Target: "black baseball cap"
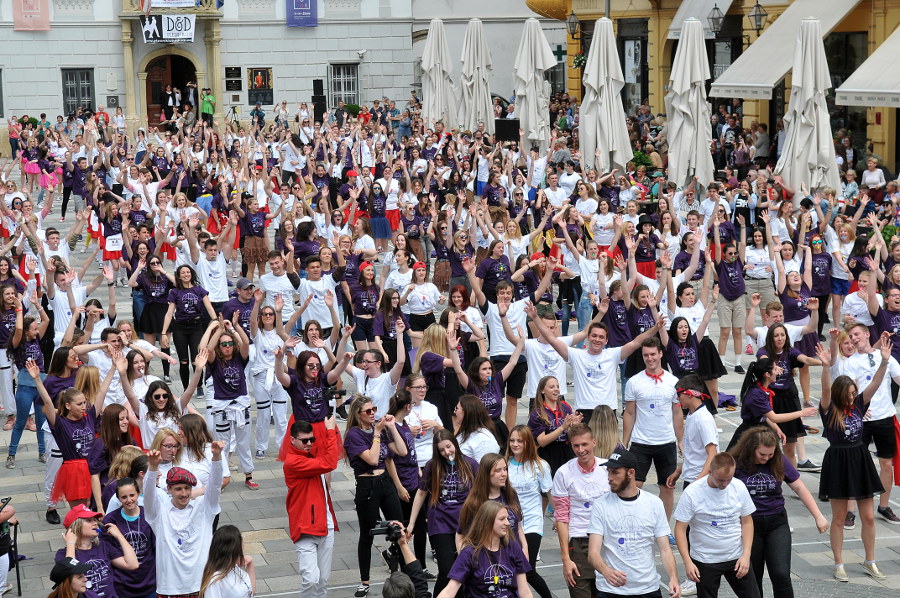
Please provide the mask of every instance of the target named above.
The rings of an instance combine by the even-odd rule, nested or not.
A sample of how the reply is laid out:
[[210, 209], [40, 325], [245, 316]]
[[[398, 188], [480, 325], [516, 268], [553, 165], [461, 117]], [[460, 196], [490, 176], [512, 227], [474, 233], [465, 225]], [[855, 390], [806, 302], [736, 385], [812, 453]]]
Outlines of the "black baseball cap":
[[637, 469], [638, 465], [636, 457], [630, 452], [624, 449], [616, 449], [610, 456], [605, 465], [609, 469], [623, 468], [630, 469]]
[[92, 569], [92, 566], [86, 562], [82, 562], [70, 557], [65, 557], [61, 560], [56, 562], [50, 574], [50, 579], [54, 582], [53, 589], [57, 588], [60, 584], [73, 575], [86, 573]]

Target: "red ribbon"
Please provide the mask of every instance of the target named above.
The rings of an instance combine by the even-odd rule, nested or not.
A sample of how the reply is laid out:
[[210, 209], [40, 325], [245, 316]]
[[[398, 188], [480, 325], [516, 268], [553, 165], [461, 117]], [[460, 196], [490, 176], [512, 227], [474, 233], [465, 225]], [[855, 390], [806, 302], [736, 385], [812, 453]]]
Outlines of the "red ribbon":
[[661, 374], [655, 375], [651, 374], [645, 370], [645, 374], [651, 378], [655, 380], [656, 383], [661, 383], [663, 382], [663, 378], [664, 372], [659, 373]]
[[774, 410], [774, 397], [775, 393], [774, 391], [762, 386], [758, 382], [757, 384], [758, 388], [768, 395], [770, 403], [770, 405]]

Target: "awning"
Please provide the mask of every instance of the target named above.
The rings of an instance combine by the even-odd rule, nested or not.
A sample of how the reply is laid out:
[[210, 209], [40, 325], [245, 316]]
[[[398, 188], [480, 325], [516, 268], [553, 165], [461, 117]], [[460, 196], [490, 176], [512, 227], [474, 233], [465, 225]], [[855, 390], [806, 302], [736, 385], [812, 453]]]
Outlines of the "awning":
[[716, 5], [723, 14], [727, 14], [733, 0], [683, 0], [678, 9], [669, 28], [668, 32], [667, 39], [680, 39], [682, 26], [685, 19], [692, 17], [699, 19], [703, 25], [705, 37], [709, 39], [715, 38], [715, 34], [711, 31], [707, 17]]
[[897, 62], [900, 55], [900, 28], [898, 28], [870, 55], [836, 91], [836, 103], [843, 106], [882, 107], [900, 107], [900, 73], [897, 69]]
[[748, 99], [771, 99], [773, 87], [792, 69], [795, 46], [803, 18], [812, 17], [819, 19], [823, 36], [829, 34], [862, 0], [794, 0], [782, 14], [732, 64], [712, 85], [709, 95], [713, 97], [736, 97]]

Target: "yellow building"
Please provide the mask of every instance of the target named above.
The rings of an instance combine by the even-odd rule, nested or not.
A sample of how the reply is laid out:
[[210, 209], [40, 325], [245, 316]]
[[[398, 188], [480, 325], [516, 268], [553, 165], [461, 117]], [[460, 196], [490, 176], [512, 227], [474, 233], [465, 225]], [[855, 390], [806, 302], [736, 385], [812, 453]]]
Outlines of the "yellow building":
[[[892, 172], [900, 170], [900, 119], [896, 116], [900, 101], [900, 78], [896, 66], [896, 56], [900, 55], [900, 31], [894, 32], [900, 22], [900, 0], [608, 0], [526, 0], [526, 5], [539, 14], [565, 21], [573, 16], [579, 21], [577, 37], [568, 36], [568, 94], [581, 98], [581, 70], [572, 66], [576, 55], [589, 49], [595, 21], [605, 15], [607, 4], [615, 27], [626, 80], [623, 100], [627, 111], [633, 111], [646, 99], [653, 113], [664, 112], [663, 101], [683, 19], [693, 16], [705, 24], [712, 77], [709, 95], [715, 107], [741, 99], [745, 127], [755, 121], [768, 124], [770, 133], [787, 108], [794, 46], [801, 19], [811, 16], [820, 19], [833, 85], [829, 98], [833, 129], [847, 129], [856, 148], [878, 155]], [[753, 16], [759, 15], [765, 12], [758, 31]]]

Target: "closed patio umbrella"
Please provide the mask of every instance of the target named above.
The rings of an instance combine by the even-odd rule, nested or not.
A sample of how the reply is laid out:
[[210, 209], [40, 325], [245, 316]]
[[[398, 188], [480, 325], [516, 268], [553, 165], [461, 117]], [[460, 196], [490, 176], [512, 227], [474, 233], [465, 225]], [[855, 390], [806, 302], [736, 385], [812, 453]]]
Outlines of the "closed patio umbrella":
[[520, 127], [524, 132], [524, 147], [538, 146], [541, 153], [545, 152], [549, 146], [550, 128], [549, 112], [550, 84], [544, 77], [544, 72], [556, 65], [557, 61], [548, 43], [538, 20], [530, 17], [526, 22], [514, 66], [514, 72], [516, 95], [516, 113], [520, 121]]
[[435, 122], [442, 121], [449, 128], [457, 125], [456, 107], [458, 102], [450, 77], [451, 61], [445, 35], [443, 21], [435, 19], [430, 22], [429, 30], [421, 60], [423, 72], [423, 100], [422, 111], [426, 126], [433, 127]]
[[474, 130], [478, 128], [479, 123], [483, 122], [488, 133], [494, 134], [494, 117], [492, 109], [488, 78], [488, 72], [491, 68], [491, 56], [486, 41], [481, 20], [477, 19], [471, 19], [467, 27], [464, 39], [461, 59], [462, 65], [460, 84], [461, 105], [459, 114], [461, 125], [470, 130]]

